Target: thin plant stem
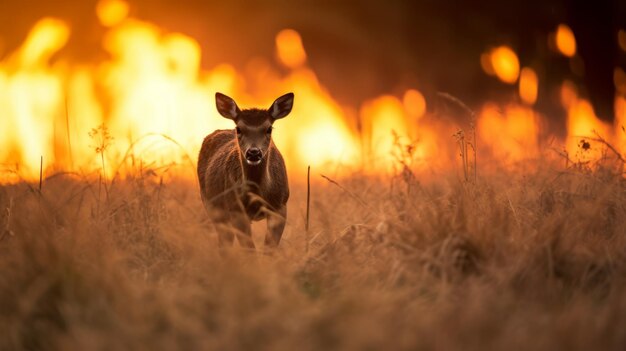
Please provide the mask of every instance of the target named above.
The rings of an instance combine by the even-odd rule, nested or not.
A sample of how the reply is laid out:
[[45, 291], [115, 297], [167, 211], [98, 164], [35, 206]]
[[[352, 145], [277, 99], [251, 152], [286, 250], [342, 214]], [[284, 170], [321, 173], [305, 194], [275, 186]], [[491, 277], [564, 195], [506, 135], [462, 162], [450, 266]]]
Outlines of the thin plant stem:
[[310, 164], [307, 169], [307, 196], [306, 213], [305, 234], [305, 253], [308, 253], [309, 249], [309, 236], [310, 214]]
[[39, 181], [39, 191], [40, 195], [42, 191], [43, 175], [43, 170], [42, 172], [43, 166], [43, 156], [41, 156], [40, 159], [40, 164]]

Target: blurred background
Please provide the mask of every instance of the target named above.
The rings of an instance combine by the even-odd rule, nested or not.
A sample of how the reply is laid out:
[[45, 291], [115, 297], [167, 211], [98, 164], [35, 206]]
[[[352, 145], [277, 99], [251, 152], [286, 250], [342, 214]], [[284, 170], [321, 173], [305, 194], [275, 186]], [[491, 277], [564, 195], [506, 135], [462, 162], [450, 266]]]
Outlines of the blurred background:
[[[571, 153], [577, 152], [579, 137], [595, 131], [626, 150], [626, 132], [619, 131], [626, 118], [626, 1], [595, 1], [443, 1], [306, 1], [104, 0], [66, 1], [25, 0], [0, 2], [0, 107], [7, 118], [0, 122], [0, 135], [5, 143], [0, 150], [0, 165], [23, 165], [36, 175], [44, 154], [44, 168], [93, 169], [98, 158], [90, 154], [91, 140], [85, 138], [89, 129], [104, 122], [118, 140], [111, 159], [118, 159], [140, 138], [156, 132], [178, 141], [187, 155], [194, 155], [204, 134], [212, 129], [231, 127], [214, 112], [212, 95], [217, 89], [240, 98], [244, 106], [267, 104], [284, 91], [296, 90], [298, 120], [281, 122], [290, 133], [277, 133], [277, 144], [296, 151], [287, 156], [299, 169], [328, 162], [363, 163], [365, 158], [387, 158], [396, 133], [410, 141], [421, 140], [419, 157], [431, 161], [454, 157], [454, 153], [442, 154], [453, 131], [422, 116], [439, 113], [441, 91], [455, 97], [477, 112], [476, 127], [486, 153], [508, 162], [536, 156], [542, 142], [556, 140]], [[158, 164], [167, 163], [160, 150], [152, 159]], [[453, 128], [467, 128], [467, 124], [457, 123]], [[319, 146], [319, 139], [327, 140], [326, 146]]]
[[[276, 33], [285, 28], [293, 28], [301, 34], [308, 55], [309, 63], [323, 83], [339, 100], [354, 104], [386, 92], [400, 91], [409, 87], [419, 87], [427, 94], [434, 91], [446, 91], [475, 105], [485, 100], [515, 94], [515, 86], [508, 87], [484, 73], [479, 60], [481, 54], [491, 46], [508, 45], [517, 53], [521, 65], [531, 66], [536, 70], [542, 85], [536, 107], [554, 118], [565, 115], [562, 110], [551, 107], [548, 98], [565, 78], [579, 83], [591, 100], [598, 116], [605, 120], [613, 119], [614, 68], [626, 66], [626, 57], [616, 37], [619, 30], [626, 28], [626, 2], [615, 0], [593, 1], [569, 1], [557, 0], [538, 2], [485, 0], [473, 2], [424, 0], [368, 1], [244, 1], [180, 0], [175, 2], [163, 0], [131, 0], [130, 14], [155, 23], [168, 30], [184, 33], [198, 40], [203, 48], [202, 65], [207, 69], [225, 61], [241, 67], [255, 57], [272, 57]], [[98, 22], [94, 10], [97, 0], [69, 1], [22, 0], [0, 2], [0, 58], [20, 45], [35, 22], [45, 16], [60, 17], [76, 29], [64, 53], [85, 61], [99, 60], [106, 53], [96, 51], [104, 29]], [[549, 49], [548, 36], [562, 23], [566, 23], [576, 35], [577, 50], [574, 57], [563, 56]]]

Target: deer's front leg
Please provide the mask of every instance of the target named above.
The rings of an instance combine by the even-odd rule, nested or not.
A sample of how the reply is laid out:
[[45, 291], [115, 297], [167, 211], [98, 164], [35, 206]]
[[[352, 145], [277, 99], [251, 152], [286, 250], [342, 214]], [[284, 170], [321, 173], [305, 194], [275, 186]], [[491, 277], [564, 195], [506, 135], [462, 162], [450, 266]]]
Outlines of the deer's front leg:
[[268, 215], [267, 220], [267, 233], [265, 237], [265, 246], [267, 247], [274, 248], [278, 246], [280, 242], [286, 223], [287, 209], [284, 205], [276, 211]]
[[232, 213], [230, 219], [230, 221], [235, 231], [235, 234], [241, 246], [248, 249], [255, 250], [255, 246], [252, 237], [250, 220], [246, 214], [242, 213]]
[[233, 228], [229, 220], [228, 215], [226, 212], [218, 210], [214, 208], [207, 207], [212, 226], [217, 234], [218, 238], [218, 244], [220, 248], [231, 247], [233, 243], [234, 239], [234, 233]]

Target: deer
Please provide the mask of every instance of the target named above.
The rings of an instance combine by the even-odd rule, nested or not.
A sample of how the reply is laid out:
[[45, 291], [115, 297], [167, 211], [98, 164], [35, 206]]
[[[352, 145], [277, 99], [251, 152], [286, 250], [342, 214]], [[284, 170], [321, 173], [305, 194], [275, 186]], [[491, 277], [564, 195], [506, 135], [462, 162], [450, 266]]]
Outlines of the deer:
[[217, 130], [205, 137], [199, 153], [197, 170], [202, 200], [212, 222], [218, 233], [218, 244], [219, 248], [232, 247], [235, 236], [241, 246], [252, 251], [256, 250], [252, 237], [251, 228], [251, 221], [267, 220], [267, 231], [264, 242], [265, 247], [270, 249], [278, 247], [286, 224], [289, 193], [288, 179], [284, 159], [272, 139], [273, 123], [287, 116], [292, 110], [294, 99], [294, 93], [288, 93], [277, 98], [268, 109], [240, 109], [233, 99], [219, 92], [215, 96], [217, 110], [222, 117], [232, 120], [235, 124], [235, 128]]

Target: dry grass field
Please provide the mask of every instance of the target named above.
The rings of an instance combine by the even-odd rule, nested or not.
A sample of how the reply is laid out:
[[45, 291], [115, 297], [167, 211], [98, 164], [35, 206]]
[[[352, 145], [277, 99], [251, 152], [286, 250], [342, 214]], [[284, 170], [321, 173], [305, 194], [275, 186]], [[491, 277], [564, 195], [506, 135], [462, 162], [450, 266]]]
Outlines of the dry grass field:
[[600, 171], [538, 167], [534, 172], [500, 171], [466, 183], [453, 176], [424, 183], [406, 173], [395, 177], [352, 176], [335, 179], [340, 187], [313, 173], [310, 231], [305, 233], [306, 183], [292, 179], [288, 224], [279, 250], [267, 254], [262, 251], [264, 224], [253, 226], [259, 253], [246, 252], [237, 247], [220, 253], [194, 183], [174, 180], [162, 183], [153, 172], [145, 172], [108, 186], [108, 195], [98, 181], [60, 175], [46, 180], [40, 193], [37, 184], [22, 183], [0, 186], [0, 349], [5, 350], [170, 350], [174, 349], [259, 350], [424, 350], [443, 349], [624, 350], [626, 344], [626, 184], [622, 176]]

